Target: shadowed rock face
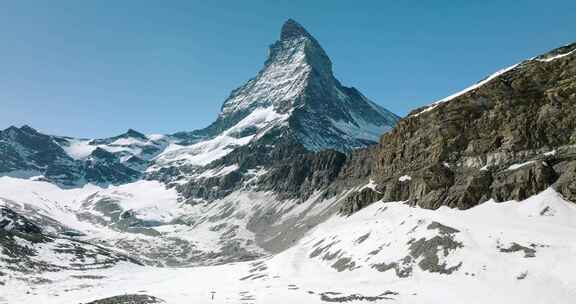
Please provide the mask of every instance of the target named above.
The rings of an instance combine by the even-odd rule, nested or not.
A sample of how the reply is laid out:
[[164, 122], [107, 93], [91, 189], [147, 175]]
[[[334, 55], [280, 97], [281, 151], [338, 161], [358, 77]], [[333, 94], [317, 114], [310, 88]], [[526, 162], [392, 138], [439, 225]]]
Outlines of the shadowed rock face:
[[383, 194], [372, 189], [368, 188], [363, 189], [352, 193], [346, 197], [345, 202], [340, 209], [341, 214], [349, 215], [361, 209], [367, 205], [373, 202], [381, 200], [384, 196]]
[[[268, 142], [274, 144], [264, 144], [260, 142], [239, 148], [223, 158], [210, 165], [216, 168], [233, 164], [238, 165], [239, 170], [222, 176], [206, 178], [192, 181], [177, 188], [185, 197], [210, 201], [216, 199], [221, 198], [234, 191], [247, 187], [260, 191], [273, 191], [277, 194], [279, 199], [288, 199], [293, 198], [306, 199], [316, 191], [327, 188], [337, 177], [346, 160], [346, 155], [341, 152], [329, 150], [314, 153], [308, 151], [300, 144], [294, 140], [290, 140], [286, 138], [276, 138]], [[260, 169], [266, 172], [251, 184], [252, 175], [246, 173], [255, 169]]]
[[[524, 199], [549, 187], [553, 186], [569, 199], [576, 200], [575, 164], [576, 148], [576, 57], [576, 44], [571, 44], [522, 63], [478, 87], [447, 101], [415, 110], [407, 117], [401, 120], [392, 131], [383, 135], [377, 148], [368, 149], [361, 153], [356, 152], [357, 160], [351, 159], [343, 169], [340, 184], [352, 185], [354, 180], [366, 182], [368, 176], [378, 183], [377, 189], [386, 201], [405, 201], [421, 207], [434, 209], [444, 205], [461, 209], [469, 208], [489, 199], [500, 201]], [[379, 196], [372, 196], [361, 202], [351, 198], [344, 209], [351, 212], [357, 209], [353, 205], [365, 205], [377, 200]], [[411, 177], [410, 181], [400, 182], [399, 177], [407, 175]]]

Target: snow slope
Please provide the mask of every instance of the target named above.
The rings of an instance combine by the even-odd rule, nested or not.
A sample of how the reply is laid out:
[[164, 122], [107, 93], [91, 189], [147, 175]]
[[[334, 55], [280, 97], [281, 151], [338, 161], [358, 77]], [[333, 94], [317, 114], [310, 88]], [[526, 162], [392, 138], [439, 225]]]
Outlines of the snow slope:
[[[38, 223], [46, 232], [55, 235], [74, 234], [77, 240], [102, 244], [120, 251], [131, 254], [147, 264], [161, 266], [183, 266], [206, 265], [253, 259], [264, 256], [290, 245], [323, 215], [330, 210], [341, 196], [326, 201], [315, 195], [305, 202], [294, 200], [278, 200], [273, 193], [267, 192], [238, 191], [211, 203], [185, 203], [175, 190], [155, 181], [140, 181], [119, 186], [100, 187], [92, 185], [74, 189], [61, 189], [51, 183], [3, 177], [0, 180], [0, 206], [5, 206]], [[226, 171], [235, 168], [222, 168]]]
[[[208, 164], [213, 161], [221, 158], [233, 151], [237, 147], [245, 145], [261, 137], [274, 127], [285, 125], [289, 114], [281, 114], [277, 112], [271, 107], [255, 109], [247, 116], [234, 125], [213, 138], [209, 139], [187, 146], [183, 146], [173, 143], [163, 152], [154, 159], [155, 163], [148, 170], [149, 173], [165, 166], [174, 165], [180, 165], [203, 166]], [[253, 128], [257, 131], [250, 132]]]
[[[43, 285], [31, 285], [19, 280], [10, 280], [2, 288], [0, 303], [77, 303], [127, 293], [138, 293], [152, 295], [171, 303], [294, 303], [298, 301], [305, 303], [345, 302], [350, 303], [384, 302], [415, 303], [503, 303], [572, 303], [576, 295], [576, 279], [573, 275], [576, 263], [576, 205], [566, 201], [551, 188], [522, 202], [513, 201], [501, 203], [491, 201], [465, 211], [442, 208], [434, 211], [411, 207], [401, 202], [377, 202], [348, 217], [333, 216], [310, 231], [294, 246], [278, 254], [268, 256], [256, 261], [190, 268], [161, 268], [122, 264], [113, 268], [49, 273], [43, 276], [51, 282]], [[311, 206], [293, 208], [284, 216], [302, 218], [300, 211]], [[243, 213], [253, 209], [245, 200], [237, 206], [244, 206]], [[251, 197], [253, 204], [266, 197]], [[210, 300], [212, 290], [215, 294], [214, 301]]]

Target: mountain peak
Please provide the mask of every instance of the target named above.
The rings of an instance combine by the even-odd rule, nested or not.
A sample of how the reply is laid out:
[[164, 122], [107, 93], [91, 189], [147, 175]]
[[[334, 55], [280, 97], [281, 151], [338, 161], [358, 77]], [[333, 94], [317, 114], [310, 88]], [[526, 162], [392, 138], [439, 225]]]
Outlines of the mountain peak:
[[[325, 76], [332, 77], [332, 65], [331, 61], [317, 40], [301, 25], [292, 19], [288, 19], [283, 25], [281, 31], [280, 40], [273, 44], [270, 48], [269, 57], [265, 66], [271, 66], [300, 67], [309, 66]], [[295, 73], [287, 73], [292, 75]]]
[[28, 125], [24, 124], [26, 125], [24, 125], [19, 129], [22, 131], [27, 132], [25, 133], [30, 133], [34, 134], [37, 133], [37, 130], [33, 128]]
[[256, 76], [232, 92], [226, 100], [216, 121], [206, 128], [187, 135], [193, 140], [200, 138], [214, 138], [219, 135], [234, 135], [234, 142], [241, 136], [245, 142], [262, 138], [263, 134], [273, 130], [280, 134], [290, 134], [307, 149], [315, 151], [329, 149], [347, 151], [378, 142], [380, 135], [389, 130], [398, 120], [397, 116], [375, 104], [355, 89], [342, 86], [334, 76], [330, 59], [317, 40], [297, 22], [289, 18], [282, 26], [280, 39], [270, 46], [268, 57], [263, 67]]
[[126, 133], [123, 134], [124, 136], [129, 137], [144, 139], [147, 139], [146, 135], [131, 128], [129, 129], [128, 129]]
[[22, 135], [23, 134], [30, 135], [34, 135], [39, 134], [38, 131], [31, 127], [27, 125], [24, 125], [20, 127], [15, 126], [11, 126], [3, 130], [0, 130], [0, 133], [11, 134], [13, 134], [10, 136], [15, 136], [18, 134]]
[[297, 38], [306, 37], [311, 38], [312, 36], [305, 30], [303, 26], [302, 26], [294, 20], [292, 19], [288, 19], [283, 25], [281, 31], [281, 37], [280, 37], [282, 41], [289, 40]]

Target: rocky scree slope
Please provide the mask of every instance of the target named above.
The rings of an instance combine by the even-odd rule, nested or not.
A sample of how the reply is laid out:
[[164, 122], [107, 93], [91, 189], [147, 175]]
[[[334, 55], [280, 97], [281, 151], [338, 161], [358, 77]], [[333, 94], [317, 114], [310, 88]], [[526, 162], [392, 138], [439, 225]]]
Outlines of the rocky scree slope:
[[576, 201], [576, 83], [576, 44], [570, 44], [498, 72], [470, 88], [431, 105], [412, 111], [409, 116], [399, 121], [393, 130], [383, 135], [378, 146], [353, 153], [338, 179], [340, 185], [358, 185], [372, 178], [374, 187], [366, 187], [349, 196], [346, 204], [342, 206], [342, 212], [349, 214], [377, 200], [392, 201], [404, 201], [424, 208], [435, 209], [441, 206], [463, 209], [467, 209], [490, 199], [498, 201], [523, 200], [552, 186], [569, 200]]

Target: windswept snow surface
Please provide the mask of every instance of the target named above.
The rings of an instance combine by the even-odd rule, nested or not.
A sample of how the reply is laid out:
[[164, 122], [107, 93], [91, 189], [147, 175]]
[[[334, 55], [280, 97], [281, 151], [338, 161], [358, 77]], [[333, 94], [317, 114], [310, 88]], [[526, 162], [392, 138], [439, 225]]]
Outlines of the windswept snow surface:
[[100, 198], [115, 201], [122, 210], [127, 211], [133, 211], [135, 216], [140, 219], [145, 220], [164, 222], [168, 222], [183, 214], [184, 210], [179, 202], [176, 190], [172, 189], [166, 189], [165, 185], [156, 181], [148, 181], [143, 180], [119, 186], [113, 186], [99, 191], [91, 196], [89, 200], [96, 201]]
[[[111, 296], [134, 293], [147, 294], [163, 299], [168, 303], [319, 303], [334, 302], [357, 303], [379, 302], [416, 303], [572, 303], [576, 297], [576, 278], [573, 274], [576, 266], [576, 205], [566, 201], [551, 188], [524, 201], [498, 203], [490, 201], [463, 212], [443, 207], [437, 210], [427, 210], [411, 207], [401, 202], [377, 202], [348, 217], [332, 216], [315, 228], [308, 231], [302, 239], [284, 252], [255, 261], [203, 267], [183, 268], [159, 268], [122, 264], [110, 269], [45, 273], [43, 277], [51, 281], [39, 286], [20, 280], [7, 280], [6, 285], [0, 287], [0, 303], [80, 303]], [[256, 201], [272, 199], [264, 195], [247, 197], [237, 206], [247, 213], [260, 203]], [[297, 206], [287, 216], [301, 218]]]
[[518, 169], [527, 165], [529, 165], [535, 162], [536, 161], [526, 161], [528, 162], [520, 163], [511, 165], [506, 169], [509, 170], [514, 170]]
[[37, 216], [45, 216], [54, 219], [63, 225], [73, 229], [90, 231], [93, 225], [78, 220], [73, 212], [78, 209], [83, 199], [90, 195], [102, 189], [96, 186], [88, 184], [81, 188], [62, 189], [51, 183], [40, 181], [27, 180], [9, 177], [0, 177], [0, 206], [4, 206], [12, 208], [19, 207], [19, 209], [26, 210]]
[[90, 145], [90, 140], [76, 139], [70, 139], [68, 146], [63, 145], [62, 147], [68, 155], [74, 159], [78, 160], [87, 158], [98, 146]]
[[143, 159], [150, 159], [156, 155], [153, 153], [149, 155], [147, 149], [153, 148], [158, 151], [162, 151], [167, 145], [167, 139], [163, 137], [158, 137], [154, 140], [141, 138], [127, 137], [122, 137], [108, 143], [98, 143], [91, 139], [83, 139], [65, 138], [66, 144], [60, 144], [66, 153], [72, 158], [78, 160], [85, 159], [90, 156], [92, 152], [98, 148], [103, 149], [111, 153], [120, 153], [125, 155], [125, 159], [131, 156], [137, 156]]
[[306, 46], [304, 42], [307, 38], [303, 38], [298, 41], [281, 42], [286, 47], [286, 51], [277, 51], [271, 50], [272, 54], [264, 68], [258, 74], [255, 78], [249, 81], [241, 87], [233, 91], [231, 96], [225, 103], [221, 113], [224, 116], [231, 113], [251, 108], [261, 107], [263, 108], [286, 101], [292, 101], [299, 95], [300, 95], [306, 86], [308, 74], [311, 72], [311, 66], [307, 63]]

